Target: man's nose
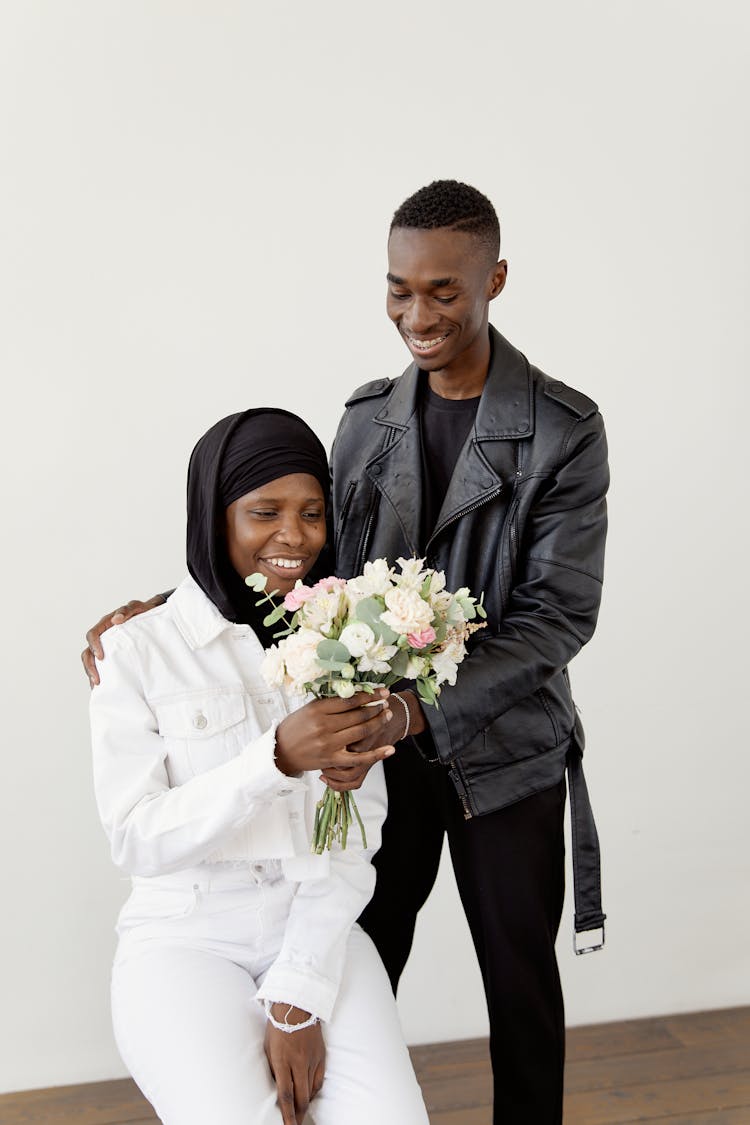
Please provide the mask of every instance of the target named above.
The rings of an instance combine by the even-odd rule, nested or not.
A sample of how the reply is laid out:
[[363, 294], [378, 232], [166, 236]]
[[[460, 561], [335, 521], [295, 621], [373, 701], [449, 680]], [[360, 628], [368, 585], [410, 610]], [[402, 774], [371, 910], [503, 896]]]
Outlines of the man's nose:
[[434, 326], [434, 314], [429, 302], [424, 298], [414, 296], [411, 301], [405, 319], [407, 328], [415, 334], [419, 335], [424, 333]]

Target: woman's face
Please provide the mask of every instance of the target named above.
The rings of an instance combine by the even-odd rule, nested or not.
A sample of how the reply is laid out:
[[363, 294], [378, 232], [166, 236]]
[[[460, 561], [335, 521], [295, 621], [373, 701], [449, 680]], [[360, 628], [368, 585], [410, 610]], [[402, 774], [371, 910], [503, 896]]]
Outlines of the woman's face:
[[226, 528], [228, 552], [233, 568], [242, 579], [256, 572], [268, 576], [268, 591], [277, 590], [284, 595], [291, 590], [298, 579], [304, 579], [316, 560], [326, 540], [325, 502], [322, 487], [314, 476], [302, 472], [281, 477], [237, 499], [226, 510]]

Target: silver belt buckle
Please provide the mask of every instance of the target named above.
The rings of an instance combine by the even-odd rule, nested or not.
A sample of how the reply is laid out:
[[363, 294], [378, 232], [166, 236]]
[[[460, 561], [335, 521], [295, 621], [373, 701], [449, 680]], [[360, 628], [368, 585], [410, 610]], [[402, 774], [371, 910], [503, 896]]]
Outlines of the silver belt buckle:
[[601, 941], [590, 945], [579, 945], [579, 939], [580, 935], [574, 930], [573, 939], [573, 946], [576, 956], [584, 955], [602, 949], [605, 943], [605, 926], [603, 921], [600, 927], [592, 930], [582, 931], [582, 935], [596, 933], [600, 928], [601, 932]]

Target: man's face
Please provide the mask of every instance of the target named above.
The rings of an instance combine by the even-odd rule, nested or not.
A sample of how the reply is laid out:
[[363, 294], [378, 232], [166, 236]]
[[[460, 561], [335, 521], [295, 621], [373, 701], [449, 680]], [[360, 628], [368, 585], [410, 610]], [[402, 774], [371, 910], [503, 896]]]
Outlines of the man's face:
[[395, 228], [391, 233], [388, 245], [388, 284], [387, 311], [420, 368], [431, 372], [468, 370], [487, 346], [488, 304], [502, 289], [506, 275], [506, 262], [489, 263], [485, 246], [474, 235], [445, 228], [430, 230]]

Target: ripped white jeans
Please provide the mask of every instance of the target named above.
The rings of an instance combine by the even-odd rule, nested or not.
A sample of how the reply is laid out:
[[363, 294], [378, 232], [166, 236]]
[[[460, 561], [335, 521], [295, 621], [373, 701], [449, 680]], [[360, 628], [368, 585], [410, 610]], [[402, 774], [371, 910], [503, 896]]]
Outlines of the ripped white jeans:
[[[138, 882], [118, 921], [119, 943], [112, 975], [113, 1023], [119, 1050], [127, 1067], [165, 1125], [282, 1125], [275, 1087], [263, 1049], [266, 1016], [255, 994], [280, 947], [295, 885], [286, 881], [274, 861], [221, 870], [203, 867], [168, 878]], [[326, 1049], [326, 1078], [307, 1119], [318, 1125], [380, 1125], [385, 1119], [401, 1125], [427, 1125], [428, 1119], [403, 1038], [388, 978], [369, 937], [355, 924], [349, 938], [343, 977], [331, 1020], [322, 1025]]]

